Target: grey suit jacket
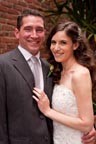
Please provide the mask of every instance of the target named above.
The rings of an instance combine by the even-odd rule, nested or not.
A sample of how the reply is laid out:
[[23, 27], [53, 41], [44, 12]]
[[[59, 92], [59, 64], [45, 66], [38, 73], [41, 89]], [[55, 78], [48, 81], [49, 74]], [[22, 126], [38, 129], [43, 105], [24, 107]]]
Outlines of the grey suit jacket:
[[[35, 101], [32, 97], [33, 93], [32, 94], [32, 90], [34, 86], [34, 80], [33, 75], [28, 65], [23, 56], [18, 49], [16, 49], [9, 52], [1, 55], [0, 58], [0, 144], [46, 144], [52, 144], [52, 129], [52, 121], [45, 117], [39, 110]], [[49, 70], [49, 66], [47, 62], [41, 59], [42, 66], [44, 78], [44, 90], [45, 92], [48, 96], [51, 102], [52, 91], [53, 87], [52, 82], [52, 78], [47, 76]]]

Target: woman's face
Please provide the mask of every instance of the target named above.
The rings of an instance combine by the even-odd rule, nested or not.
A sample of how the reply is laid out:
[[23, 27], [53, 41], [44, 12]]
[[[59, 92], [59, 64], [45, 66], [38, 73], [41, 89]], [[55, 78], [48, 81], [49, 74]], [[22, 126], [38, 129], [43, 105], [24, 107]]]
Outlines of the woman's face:
[[71, 39], [72, 38], [68, 37], [64, 31], [59, 31], [52, 37], [51, 41], [51, 45], [50, 48], [53, 54], [55, 59], [57, 62], [62, 62], [60, 63], [66, 62], [73, 58], [74, 57], [73, 52], [77, 47], [77, 44], [74, 44]]

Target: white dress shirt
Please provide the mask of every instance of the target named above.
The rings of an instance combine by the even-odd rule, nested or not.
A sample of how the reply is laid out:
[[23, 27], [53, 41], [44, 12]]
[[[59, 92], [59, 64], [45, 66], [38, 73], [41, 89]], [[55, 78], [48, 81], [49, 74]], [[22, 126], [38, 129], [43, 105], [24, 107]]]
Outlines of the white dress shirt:
[[[23, 48], [19, 45], [18, 48], [24, 57], [26, 61], [27, 61], [29, 66], [32, 71], [33, 71], [34, 62], [32, 59], [30, 62], [30, 58], [31, 60], [33, 55], [25, 49]], [[42, 89], [43, 91], [44, 87], [44, 81], [42, 68], [40, 58], [40, 53], [39, 51], [37, 55], [34, 56], [37, 57], [38, 60], [40, 64], [39, 70], [40, 82], [40, 89]]]

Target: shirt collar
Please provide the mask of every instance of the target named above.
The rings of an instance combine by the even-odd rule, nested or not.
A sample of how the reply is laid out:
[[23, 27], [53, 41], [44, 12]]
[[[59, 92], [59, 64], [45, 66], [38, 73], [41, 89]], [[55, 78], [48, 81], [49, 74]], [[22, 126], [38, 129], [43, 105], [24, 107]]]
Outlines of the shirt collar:
[[[28, 51], [24, 48], [19, 45], [18, 48], [24, 57], [27, 62], [33, 55]], [[37, 55], [35, 55], [38, 59], [40, 62], [40, 53], [39, 51]]]

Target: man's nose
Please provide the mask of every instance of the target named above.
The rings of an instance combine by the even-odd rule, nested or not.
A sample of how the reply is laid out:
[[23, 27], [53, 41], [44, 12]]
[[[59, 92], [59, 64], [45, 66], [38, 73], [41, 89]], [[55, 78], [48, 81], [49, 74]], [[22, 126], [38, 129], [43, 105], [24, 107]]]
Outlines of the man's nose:
[[35, 29], [33, 29], [31, 33], [31, 37], [35, 37], [36, 39], [38, 37], [37, 33]]

